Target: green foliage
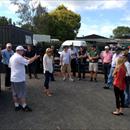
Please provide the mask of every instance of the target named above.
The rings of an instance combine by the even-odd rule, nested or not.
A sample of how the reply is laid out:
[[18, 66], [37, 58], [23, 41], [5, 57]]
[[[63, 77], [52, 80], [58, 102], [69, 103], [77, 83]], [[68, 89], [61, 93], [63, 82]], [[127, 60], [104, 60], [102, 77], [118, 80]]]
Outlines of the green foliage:
[[122, 35], [129, 34], [130, 34], [130, 27], [120, 26], [119, 26], [113, 30], [114, 38], [120, 38], [124, 36]]
[[7, 19], [7, 18], [3, 16], [1, 17], [0, 18], [0, 23], [1, 27], [3, 25], [12, 25], [12, 19]]
[[32, 26], [33, 22], [33, 18], [35, 15], [35, 3], [36, 5], [38, 1], [37, 0], [34, 4], [32, 1], [33, 0], [10, 0], [12, 4], [17, 5], [18, 6], [18, 10], [16, 12], [21, 20], [20, 22], [19, 20], [19, 25], [27, 24], [31, 24]]
[[29, 30], [33, 32], [33, 26], [30, 24], [28, 23], [23, 25], [22, 24], [21, 28]]
[[50, 23], [51, 19], [50, 16], [49, 16], [47, 11], [46, 8], [42, 7], [39, 5], [37, 8], [37, 12], [34, 18], [33, 19], [33, 26], [34, 24], [35, 33], [42, 34], [50, 35], [49, 29], [50, 27]]
[[54, 36], [62, 41], [70, 39], [74, 39], [75, 38], [77, 34], [81, 24], [80, 23], [81, 18], [80, 15], [79, 15], [75, 13], [70, 10], [69, 10], [63, 5], [62, 5], [58, 7], [53, 11], [48, 14], [51, 16], [52, 20], [50, 21], [53, 21], [49, 24], [51, 24], [50, 33], [53, 37]]
[[[22, 26], [22, 27], [30, 30], [34, 32], [34, 33], [50, 35], [54, 38], [59, 39], [62, 41], [70, 39], [74, 39], [76, 36], [80, 27], [81, 23], [80, 24], [81, 19], [80, 15], [73, 12], [74, 11], [69, 10], [63, 5], [61, 5], [58, 7], [53, 11], [48, 13], [45, 7], [42, 7], [38, 0], [35, 4], [31, 4], [33, 0], [10, 0], [11, 2], [19, 7], [18, 11], [15, 13], [18, 13], [21, 20], [20, 23]], [[37, 4], [38, 2], [38, 6], [34, 8], [34, 5]]]

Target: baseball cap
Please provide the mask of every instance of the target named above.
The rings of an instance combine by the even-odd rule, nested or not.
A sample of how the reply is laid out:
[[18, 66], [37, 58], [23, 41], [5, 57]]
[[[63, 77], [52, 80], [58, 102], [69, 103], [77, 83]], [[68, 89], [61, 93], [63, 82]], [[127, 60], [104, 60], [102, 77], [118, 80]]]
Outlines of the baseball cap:
[[105, 46], [105, 49], [109, 49], [109, 46]]
[[21, 50], [26, 51], [26, 48], [25, 50], [23, 46], [17, 46], [16, 49], [16, 51]]
[[12, 47], [12, 44], [11, 43], [7, 43], [6, 46], [7, 47]]

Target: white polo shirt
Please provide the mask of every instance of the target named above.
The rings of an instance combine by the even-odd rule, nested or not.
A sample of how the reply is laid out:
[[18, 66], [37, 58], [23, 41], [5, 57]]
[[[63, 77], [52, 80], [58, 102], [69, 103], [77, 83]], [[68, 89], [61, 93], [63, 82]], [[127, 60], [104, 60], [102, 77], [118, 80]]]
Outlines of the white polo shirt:
[[21, 82], [25, 81], [26, 74], [25, 73], [25, 65], [28, 65], [29, 64], [29, 60], [27, 60], [22, 56], [17, 53], [13, 53], [15, 54], [10, 58], [9, 65], [10, 69], [11, 67], [11, 82]]

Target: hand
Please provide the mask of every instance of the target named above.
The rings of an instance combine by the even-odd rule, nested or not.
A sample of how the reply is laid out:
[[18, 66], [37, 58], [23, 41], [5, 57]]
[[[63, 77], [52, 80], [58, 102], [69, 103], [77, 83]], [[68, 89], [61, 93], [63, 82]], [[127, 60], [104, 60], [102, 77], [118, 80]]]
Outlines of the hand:
[[90, 57], [89, 59], [92, 60], [94, 58]]
[[59, 65], [62, 66], [63, 64], [61, 61]]
[[35, 54], [34, 58], [37, 59], [41, 56], [36, 54]]

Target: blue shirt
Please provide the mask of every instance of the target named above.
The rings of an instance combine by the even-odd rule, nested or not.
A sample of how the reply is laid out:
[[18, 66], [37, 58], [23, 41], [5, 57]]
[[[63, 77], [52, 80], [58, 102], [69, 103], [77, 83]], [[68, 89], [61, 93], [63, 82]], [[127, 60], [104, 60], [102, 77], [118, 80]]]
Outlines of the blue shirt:
[[3, 49], [1, 52], [2, 56], [2, 63], [6, 65], [10, 64], [9, 63], [9, 61], [10, 57], [14, 54], [14, 51], [13, 50], [9, 51], [7, 49]]

